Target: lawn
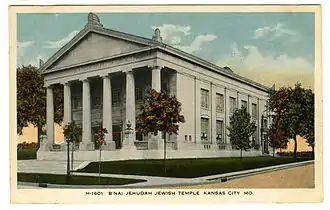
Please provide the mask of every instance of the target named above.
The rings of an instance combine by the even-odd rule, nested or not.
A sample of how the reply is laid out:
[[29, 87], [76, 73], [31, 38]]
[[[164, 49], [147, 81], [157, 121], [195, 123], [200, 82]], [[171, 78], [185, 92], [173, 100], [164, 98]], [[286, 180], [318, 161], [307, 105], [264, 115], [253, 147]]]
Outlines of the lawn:
[[17, 160], [21, 160], [36, 159], [37, 154], [36, 156], [37, 149], [35, 148], [21, 148], [17, 149]]
[[[245, 170], [277, 165], [310, 160], [312, 158], [304, 157], [296, 158], [296, 159], [289, 157], [280, 157], [276, 158], [268, 157], [245, 157], [242, 159], [234, 157], [236, 158], [215, 158], [193, 159], [172, 159], [166, 160], [165, 165], [163, 160], [136, 160], [116, 161], [102, 162], [101, 167], [101, 173], [110, 174], [120, 174], [143, 175], [184, 178], [192, 178], [204, 176], [220, 174]], [[92, 162], [84, 168], [79, 170], [79, 172], [96, 173], [98, 172], [99, 162]]]
[[77, 176], [75, 175], [71, 176], [70, 181], [68, 184], [66, 175], [49, 174], [31, 173], [18, 173], [17, 176], [17, 181], [20, 182], [42, 183], [56, 184], [60, 184], [65, 185], [65, 184], [76, 185], [120, 185], [131, 184], [140, 182], [144, 182], [146, 180], [133, 179], [115, 178], [111, 178], [101, 177], [100, 180], [100, 184], [99, 181], [99, 177], [83, 176]]

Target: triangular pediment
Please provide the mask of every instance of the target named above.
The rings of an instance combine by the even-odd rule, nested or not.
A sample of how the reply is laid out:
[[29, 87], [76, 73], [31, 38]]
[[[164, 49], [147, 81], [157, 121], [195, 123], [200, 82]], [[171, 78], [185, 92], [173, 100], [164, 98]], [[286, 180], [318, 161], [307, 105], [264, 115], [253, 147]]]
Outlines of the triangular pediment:
[[94, 30], [88, 30], [83, 33], [81, 32], [75, 37], [65, 46], [57, 53], [58, 55], [53, 58], [49, 59], [45, 65], [42, 71], [47, 71], [47, 69], [59, 69], [95, 60], [109, 57], [127, 53], [141, 49], [151, 45], [147, 42], [142, 42], [145, 40], [136, 40], [125, 37], [121, 37], [116, 34], [112, 36], [111, 32], [106, 33], [102, 33]]

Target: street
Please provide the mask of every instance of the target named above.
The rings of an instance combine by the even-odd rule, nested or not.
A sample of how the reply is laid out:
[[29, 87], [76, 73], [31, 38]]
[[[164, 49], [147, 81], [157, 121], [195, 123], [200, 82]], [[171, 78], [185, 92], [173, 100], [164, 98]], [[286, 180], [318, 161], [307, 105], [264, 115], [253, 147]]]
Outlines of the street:
[[221, 188], [315, 188], [314, 177], [315, 172], [314, 169], [314, 164], [310, 164], [304, 166], [296, 167], [277, 171], [241, 178], [236, 179], [221, 183], [204, 184], [200, 185], [195, 185], [175, 187], [167, 187], [165, 188], [178, 189], [198, 189]]

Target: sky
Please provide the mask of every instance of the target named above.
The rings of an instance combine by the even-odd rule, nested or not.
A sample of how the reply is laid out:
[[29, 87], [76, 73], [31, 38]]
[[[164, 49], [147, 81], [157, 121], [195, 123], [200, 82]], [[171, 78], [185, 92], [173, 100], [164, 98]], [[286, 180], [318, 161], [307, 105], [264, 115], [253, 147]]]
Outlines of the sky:
[[[314, 13], [296, 13], [292, 12], [280, 13], [227, 13], [221, 12], [211, 13], [96, 13], [104, 27], [148, 38], [152, 37], [154, 28], [160, 29], [163, 42], [204, 59], [222, 67], [228, 66], [236, 73], [256, 81], [267, 86], [274, 84], [278, 87], [283, 86], [290, 86], [300, 81], [303, 86], [313, 88], [314, 84]], [[17, 66], [39, 65], [39, 59], [46, 60], [75, 36], [87, 23], [87, 13], [30, 13], [30, 14], [17, 14]]]

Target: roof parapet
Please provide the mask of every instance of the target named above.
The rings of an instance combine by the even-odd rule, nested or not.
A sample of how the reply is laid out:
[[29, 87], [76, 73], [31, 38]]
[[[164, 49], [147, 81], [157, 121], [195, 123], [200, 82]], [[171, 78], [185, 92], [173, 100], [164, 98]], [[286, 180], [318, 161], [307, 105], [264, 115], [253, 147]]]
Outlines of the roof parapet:
[[103, 27], [103, 26], [100, 21], [99, 17], [95, 14], [90, 12], [88, 15], [88, 21], [86, 25], [86, 27], [91, 26]]
[[162, 42], [162, 38], [160, 34], [160, 29], [156, 28], [154, 32], [154, 37], [153, 35], [152, 40], [159, 41], [157, 42]]

